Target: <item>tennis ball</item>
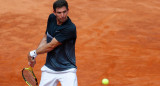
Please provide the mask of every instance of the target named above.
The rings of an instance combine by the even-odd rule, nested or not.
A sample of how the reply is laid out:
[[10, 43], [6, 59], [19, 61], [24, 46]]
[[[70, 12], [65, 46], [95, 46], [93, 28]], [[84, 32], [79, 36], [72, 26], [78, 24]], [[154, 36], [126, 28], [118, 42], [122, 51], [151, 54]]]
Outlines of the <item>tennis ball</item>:
[[109, 80], [106, 78], [105, 77], [102, 81], [102, 84], [105, 85], [109, 84]]

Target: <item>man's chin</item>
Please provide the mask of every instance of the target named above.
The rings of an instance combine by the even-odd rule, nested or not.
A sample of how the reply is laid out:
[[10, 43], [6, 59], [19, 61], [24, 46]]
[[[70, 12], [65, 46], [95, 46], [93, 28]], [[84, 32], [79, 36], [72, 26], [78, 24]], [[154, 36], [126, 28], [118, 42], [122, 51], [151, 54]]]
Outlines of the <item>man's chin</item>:
[[66, 20], [61, 20], [60, 22], [64, 23]]

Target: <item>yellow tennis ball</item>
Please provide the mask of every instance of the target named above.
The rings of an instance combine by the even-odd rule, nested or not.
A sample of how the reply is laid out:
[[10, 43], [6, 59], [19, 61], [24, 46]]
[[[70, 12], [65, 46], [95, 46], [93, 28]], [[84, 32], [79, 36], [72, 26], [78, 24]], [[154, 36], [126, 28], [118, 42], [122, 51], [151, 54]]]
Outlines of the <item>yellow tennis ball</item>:
[[102, 81], [102, 84], [106, 85], [109, 84], [109, 80], [106, 78], [105, 77]]

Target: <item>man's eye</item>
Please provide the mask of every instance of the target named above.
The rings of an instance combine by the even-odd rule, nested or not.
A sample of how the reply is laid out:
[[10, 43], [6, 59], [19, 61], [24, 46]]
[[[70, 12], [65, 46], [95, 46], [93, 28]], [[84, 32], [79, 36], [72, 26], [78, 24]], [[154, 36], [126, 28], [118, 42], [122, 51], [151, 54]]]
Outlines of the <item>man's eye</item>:
[[66, 11], [63, 11], [63, 13], [66, 13]]

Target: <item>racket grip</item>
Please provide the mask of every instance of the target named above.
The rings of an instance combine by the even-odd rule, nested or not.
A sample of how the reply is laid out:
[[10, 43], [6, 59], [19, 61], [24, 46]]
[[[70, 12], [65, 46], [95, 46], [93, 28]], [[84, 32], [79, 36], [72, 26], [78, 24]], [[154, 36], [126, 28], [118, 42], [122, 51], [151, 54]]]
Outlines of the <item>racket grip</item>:
[[33, 71], [33, 69], [30, 65], [29, 68], [29, 70]]

